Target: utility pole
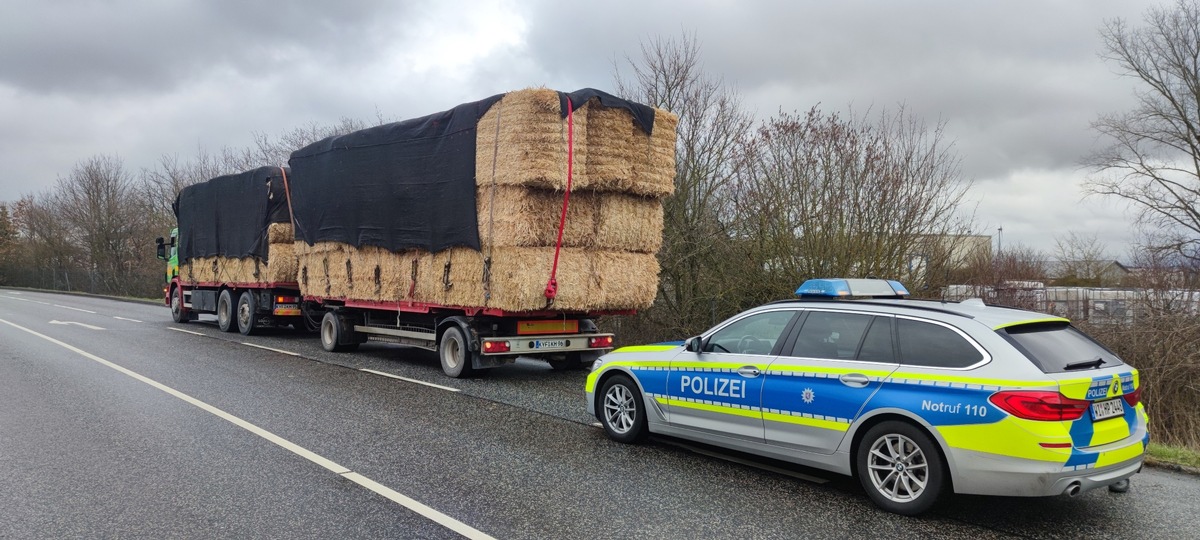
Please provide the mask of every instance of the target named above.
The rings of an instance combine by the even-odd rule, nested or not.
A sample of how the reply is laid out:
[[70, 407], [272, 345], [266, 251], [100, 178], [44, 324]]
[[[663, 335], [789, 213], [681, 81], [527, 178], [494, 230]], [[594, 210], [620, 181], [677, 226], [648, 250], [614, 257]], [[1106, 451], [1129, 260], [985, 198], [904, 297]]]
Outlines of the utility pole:
[[1002, 240], [1003, 226], [998, 227], [997, 254], [1000, 254], [1002, 251]]

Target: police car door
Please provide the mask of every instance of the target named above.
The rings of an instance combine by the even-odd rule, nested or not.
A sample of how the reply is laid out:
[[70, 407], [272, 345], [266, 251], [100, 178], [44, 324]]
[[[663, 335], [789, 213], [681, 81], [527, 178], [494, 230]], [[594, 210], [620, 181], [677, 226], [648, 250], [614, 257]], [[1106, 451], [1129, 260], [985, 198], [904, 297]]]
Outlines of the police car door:
[[877, 314], [813, 309], [805, 312], [794, 338], [790, 339], [765, 374], [762, 405], [766, 442], [821, 454], [834, 453], [851, 424], [885, 379], [898, 367], [893, 340], [893, 316]]
[[667, 383], [667, 399], [668, 421], [672, 426], [696, 430], [708, 435], [729, 436], [759, 441], [763, 440], [763, 425], [759, 406], [761, 402], [762, 375], [781, 346], [785, 332], [798, 313], [794, 308], [782, 308], [755, 312], [727, 322], [702, 338], [697, 352], [685, 351], [672, 360]]

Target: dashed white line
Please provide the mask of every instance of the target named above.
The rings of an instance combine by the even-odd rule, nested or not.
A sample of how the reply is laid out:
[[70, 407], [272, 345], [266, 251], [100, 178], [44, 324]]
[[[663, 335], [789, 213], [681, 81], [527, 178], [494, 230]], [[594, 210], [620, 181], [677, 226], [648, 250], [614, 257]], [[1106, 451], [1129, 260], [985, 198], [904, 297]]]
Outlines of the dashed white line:
[[302, 356], [298, 353], [255, 344], [247, 342], [241, 342], [241, 344], [252, 347], [256, 348], [293, 356]]
[[[317, 465], [345, 478], [467, 538], [482, 540], [494, 540], [490, 536], [437, 510], [408, 497], [266, 430], [196, 398], [66, 343], [0, 318], [0, 322], [60, 346], [164, 392], [238, 426]], [[189, 331], [171, 328], [179, 331], [193, 333]]]
[[87, 313], [96, 314], [96, 312], [88, 310], [67, 306], [55, 304], [51, 304], [55, 307], [78, 311]]
[[427, 386], [453, 392], [460, 392], [460, 389], [444, 386], [415, 379], [400, 376], [370, 369], [361, 368], [360, 371], [361, 371], [404, 381]]
[[167, 327], [168, 331], [169, 330], [186, 333], [199, 336], [205, 336], [207, 335], [202, 333], [171, 327]]
[[143, 323], [143, 321], [138, 320], [134, 319], [126, 318], [118, 316], [113, 316], [114, 320], [115, 319], [132, 322], [137, 323]]

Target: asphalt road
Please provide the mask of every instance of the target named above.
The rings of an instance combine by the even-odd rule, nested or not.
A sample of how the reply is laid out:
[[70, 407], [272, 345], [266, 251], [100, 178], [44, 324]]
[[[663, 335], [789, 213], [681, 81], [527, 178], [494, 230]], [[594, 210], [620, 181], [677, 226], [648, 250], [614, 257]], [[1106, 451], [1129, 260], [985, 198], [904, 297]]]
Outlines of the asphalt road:
[[367, 344], [355, 353], [326, 353], [315, 338], [280, 329], [251, 337], [219, 332], [214, 322], [172, 323], [166, 307], [97, 298], [0, 289], [0, 538], [129, 537], [176, 538], [252, 537], [287, 538], [393, 537], [398, 538], [796, 538], [1200, 538], [1200, 478], [1149, 468], [1134, 477], [1131, 492], [1119, 496], [1099, 489], [1077, 498], [1020, 499], [955, 496], [925, 518], [905, 518], [876, 510], [852, 479], [742, 455], [721, 455], [667, 438], [632, 446], [609, 442], [586, 413], [583, 398], [584, 372], [556, 372], [537, 362], [518, 362], [477, 379], [456, 380], [443, 377], [434, 354], [396, 346]]

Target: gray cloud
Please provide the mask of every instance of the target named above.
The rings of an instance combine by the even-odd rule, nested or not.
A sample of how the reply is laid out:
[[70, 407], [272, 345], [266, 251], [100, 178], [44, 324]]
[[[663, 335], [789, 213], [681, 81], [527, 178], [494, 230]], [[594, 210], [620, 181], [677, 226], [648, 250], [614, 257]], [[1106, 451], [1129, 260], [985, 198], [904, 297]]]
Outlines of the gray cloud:
[[1100, 24], [1116, 16], [1137, 22], [1153, 0], [1018, 1], [1014, 2], [882, 1], [821, 2], [700, 0], [684, 2], [608, 2], [603, 8], [567, 10], [552, 1], [487, 0], [471, 3], [412, 1], [288, 2], [190, 1], [159, 3], [93, 1], [28, 3], [6, 9], [0, 24], [0, 201], [44, 189], [76, 162], [96, 154], [119, 154], [131, 170], [154, 166], [160, 156], [249, 144], [252, 132], [278, 133], [313, 122], [332, 123], [343, 117], [363, 119], [413, 117], [500, 92], [537, 84], [568, 90], [589, 86], [612, 90], [612, 72], [647, 39], [693, 33], [701, 42], [704, 67], [740, 90], [746, 107], [763, 119], [780, 110], [868, 111], [901, 106], [932, 124], [942, 120], [963, 159], [963, 175], [973, 180], [982, 231], [1004, 225], [1006, 241], [1023, 241], [1042, 248], [1052, 247], [1046, 231], [1099, 230], [1128, 242], [1128, 221], [1122, 208], [1082, 199], [1078, 161], [1091, 150], [1095, 136], [1088, 125], [1100, 114], [1130, 107], [1133, 82], [1119, 77], [1098, 58]]

